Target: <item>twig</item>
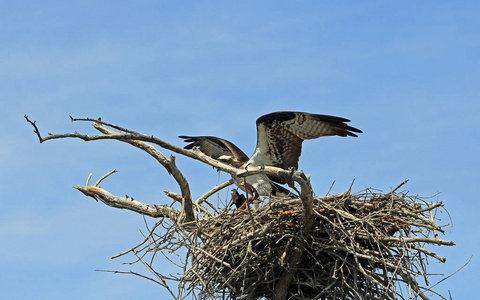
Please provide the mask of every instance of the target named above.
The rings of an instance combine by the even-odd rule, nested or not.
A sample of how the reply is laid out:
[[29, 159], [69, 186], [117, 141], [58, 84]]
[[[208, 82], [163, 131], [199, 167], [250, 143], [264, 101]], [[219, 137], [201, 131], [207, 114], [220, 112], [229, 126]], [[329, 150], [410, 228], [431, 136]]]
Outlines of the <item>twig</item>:
[[24, 114], [24, 117], [27, 121], [28, 122], [34, 127], [34, 132], [37, 136], [39, 140], [40, 143], [43, 143], [44, 139], [41, 137], [40, 133], [36, 124], [36, 121], [31, 121], [26, 114], [25, 116]]
[[470, 262], [473, 257], [473, 255], [471, 255], [468, 261], [462, 266], [454, 272], [448, 276], [442, 279], [438, 282], [431, 286], [430, 289], [431, 289], [439, 284], [444, 281], [451, 277], [457, 273], [470, 263]]
[[212, 195], [216, 193], [224, 188], [229, 186], [235, 182], [233, 181], [235, 180], [231, 179], [227, 181], [226, 181], [221, 184], [216, 186], [207, 192], [199, 198], [196, 202], [199, 205], [207, 199]]
[[401, 183], [395, 188], [390, 191], [390, 194], [393, 194], [395, 192], [401, 187], [406, 184], [409, 180], [410, 179], [407, 179], [405, 180]]
[[[101, 177], [94, 185], [95, 187], [99, 187], [99, 185], [101, 182], [102, 181], [109, 176], [117, 172], [118, 171], [114, 169], [114, 170], [111, 171]], [[88, 183], [91, 176], [91, 173], [87, 181], [87, 185], [88, 187]]]

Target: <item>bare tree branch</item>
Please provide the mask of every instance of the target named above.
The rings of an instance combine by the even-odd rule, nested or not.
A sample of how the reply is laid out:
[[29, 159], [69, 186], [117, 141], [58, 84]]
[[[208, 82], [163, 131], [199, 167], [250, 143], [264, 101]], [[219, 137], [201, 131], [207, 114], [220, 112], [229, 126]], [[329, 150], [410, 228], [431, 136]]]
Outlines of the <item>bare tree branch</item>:
[[[189, 187], [188, 182], [184, 176], [178, 168], [175, 163], [175, 158], [173, 155], [168, 159], [159, 151], [154, 147], [146, 142], [139, 141], [133, 140], [121, 140], [145, 151], [157, 160], [161, 164], [165, 167], [168, 172], [173, 176], [179, 185], [183, 197], [182, 204], [182, 213], [185, 212], [185, 221], [188, 222], [193, 221], [195, 218], [193, 210], [193, 205], [190, 191]], [[105, 134], [116, 135], [114, 134], [121, 134], [105, 127], [100, 123], [102, 121], [93, 121], [93, 127]], [[131, 131], [116, 126], [117, 129], [125, 131], [134, 134], [138, 134]], [[110, 124], [107, 126], [115, 126], [115, 125]]]
[[166, 217], [175, 220], [179, 217], [179, 212], [172, 208], [168, 206], [164, 205], [152, 205], [143, 203], [129, 197], [119, 197], [112, 194], [105, 190], [93, 185], [88, 187], [84, 187], [79, 185], [73, 187], [80, 191], [85, 195], [101, 201], [107, 205], [112, 207], [131, 210], [141, 214], [150, 216], [155, 218]]
[[[231, 179], [227, 181], [217, 186], [216, 186], [206, 193], [199, 198], [196, 202], [197, 204], [201, 204], [212, 195], [216, 193], [226, 187], [234, 183], [233, 179]], [[214, 208], [213, 206], [212, 208]]]
[[111, 124], [98, 120], [88, 118], [82, 119], [71, 117], [72, 121], [89, 121], [113, 127], [127, 133], [118, 133], [118, 132], [101, 135], [93, 135], [81, 134], [77, 132], [62, 134], [53, 134], [49, 133], [47, 137], [42, 137], [34, 121], [30, 121], [27, 116], [25, 116], [26, 120], [35, 128], [34, 132], [36, 133], [41, 143], [49, 140], [67, 138], [77, 138], [85, 141], [106, 140], [110, 139], [124, 141], [141, 141], [155, 144], [163, 148], [206, 163], [228, 173], [235, 172], [236, 169], [226, 164], [213, 159], [199, 151], [191, 151], [174, 145], [155, 137], [142, 134]]
[[[92, 126], [104, 134], [102, 135], [91, 135], [81, 134], [77, 132], [64, 134], [50, 134], [46, 137], [42, 137], [35, 122], [30, 120], [25, 116], [26, 120], [34, 127], [34, 131], [37, 135], [41, 143], [49, 140], [67, 138], [77, 138], [86, 141], [91, 141], [108, 139], [117, 140], [128, 143], [147, 152], [166, 168], [169, 173], [174, 177], [179, 185], [182, 192], [182, 209], [185, 215], [186, 223], [195, 219], [192, 201], [187, 181], [183, 175], [176, 166], [172, 155], [169, 160], [160, 151], [148, 143], [154, 144], [171, 151], [199, 160], [212, 166], [217, 169], [228, 173], [235, 178], [240, 178], [257, 174], [273, 174], [287, 178], [291, 181], [299, 183], [303, 190], [301, 197], [306, 208], [305, 217], [305, 228], [308, 228], [311, 221], [311, 200], [312, 195], [308, 193], [309, 183], [305, 175], [300, 171], [287, 171], [283, 169], [274, 167], [256, 167], [246, 170], [238, 169], [222, 162], [216, 160], [206, 155], [197, 149], [189, 150], [173, 145], [153, 136], [149, 136], [112, 124], [97, 119], [85, 118], [76, 118], [70, 117], [72, 121], [89, 121], [93, 122]], [[231, 183], [225, 183], [220, 186], [213, 189], [214, 192], [229, 185]], [[197, 206], [206, 201], [204, 195], [198, 201]], [[111, 127], [126, 133], [114, 131], [104, 126]], [[211, 191], [206, 194], [206, 197], [210, 196]], [[112, 200], [118, 198], [109, 198]]]

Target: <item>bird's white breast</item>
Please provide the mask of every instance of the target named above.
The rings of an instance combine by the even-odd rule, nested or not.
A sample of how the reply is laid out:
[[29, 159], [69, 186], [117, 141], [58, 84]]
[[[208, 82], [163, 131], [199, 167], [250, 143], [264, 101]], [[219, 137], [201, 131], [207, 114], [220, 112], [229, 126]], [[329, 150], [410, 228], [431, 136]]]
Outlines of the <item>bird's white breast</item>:
[[[247, 171], [251, 167], [273, 166], [270, 155], [268, 155], [269, 147], [267, 140], [267, 132], [262, 128], [258, 128], [258, 134], [257, 145], [256, 149], [254, 153], [251, 157], [243, 166]], [[236, 181], [237, 185], [241, 184], [244, 180], [251, 185], [256, 189], [260, 196], [270, 196], [272, 192], [272, 186], [269, 179], [266, 175], [262, 174], [258, 174], [256, 175], [252, 175], [245, 178], [237, 178]]]
[[272, 164], [271, 157], [268, 152], [269, 152], [269, 145], [267, 142], [268, 138], [267, 137], [267, 132], [262, 128], [258, 128], [258, 133], [257, 146], [253, 154], [249, 160], [245, 165], [248, 169], [249, 166], [255, 167], [266, 166], [271, 166]]
[[248, 176], [244, 178], [235, 178], [235, 182], [237, 186], [239, 186], [242, 190], [246, 191], [242, 184], [244, 180], [252, 186], [258, 192], [259, 196], [270, 196], [272, 192], [272, 186], [270, 183], [270, 181], [266, 175], [261, 174], [258, 174], [254, 175]]

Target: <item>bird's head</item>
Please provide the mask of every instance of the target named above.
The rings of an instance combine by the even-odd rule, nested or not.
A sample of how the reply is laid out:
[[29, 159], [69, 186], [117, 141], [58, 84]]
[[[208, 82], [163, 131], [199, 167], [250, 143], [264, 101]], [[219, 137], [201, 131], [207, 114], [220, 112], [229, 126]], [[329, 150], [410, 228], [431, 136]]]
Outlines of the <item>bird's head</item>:
[[246, 200], [245, 196], [239, 193], [237, 189], [232, 189], [231, 198], [232, 196], [232, 203], [231, 205], [235, 204], [237, 208], [241, 206], [245, 201]]
[[232, 201], [232, 204], [235, 204], [238, 200], [240, 196], [240, 195], [236, 189], [232, 189], [231, 197]]

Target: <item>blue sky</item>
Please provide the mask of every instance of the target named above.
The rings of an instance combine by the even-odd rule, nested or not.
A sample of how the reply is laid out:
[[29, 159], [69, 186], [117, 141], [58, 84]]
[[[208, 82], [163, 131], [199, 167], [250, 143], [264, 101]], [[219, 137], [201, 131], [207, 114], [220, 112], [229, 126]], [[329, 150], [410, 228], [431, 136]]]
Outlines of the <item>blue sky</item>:
[[[407, 188], [412, 195], [431, 196], [439, 192], [438, 200], [444, 202], [453, 220], [444, 237], [458, 243], [454, 248], [438, 247], [432, 249], [447, 258], [445, 265], [430, 259], [430, 271], [449, 275], [474, 256], [469, 265], [436, 288], [443, 294], [451, 293], [454, 299], [476, 299], [480, 241], [478, 218], [478, 197], [480, 137], [480, 5], [475, 1], [294, 1], [238, 1], [1, 1], [0, 6], [0, 98], [2, 103], [0, 141], [0, 293], [4, 299], [136, 299], [167, 298], [169, 294], [153, 283], [133, 276], [117, 275], [93, 271], [98, 269], [147, 271], [122, 264], [130, 259], [110, 260], [110, 256], [126, 250], [140, 241], [145, 224], [141, 215], [108, 207], [76, 191], [72, 186], [85, 183], [88, 173], [98, 178], [112, 169], [120, 171], [103, 183], [103, 187], [118, 195], [127, 194], [146, 203], [168, 204], [162, 190], [178, 191], [176, 184], [156, 162], [140, 150], [114, 141], [84, 142], [76, 140], [58, 140], [40, 144], [22, 115], [26, 114], [36, 121], [42, 133], [95, 132], [88, 123], [71, 123], [68, 116], [95, 117], [181, 145], [178, 135], [214, 135], [229, 139], [250, 154], [255, 146], [255, 119], [265, 113], [281, 110], [292, 110], [341, 116], [352, 120], [352, 125], [365, 131], [358, 139], [327, 138], [305, 142], [299, 167], [312, 176], [312, 183], [317, 195], [324, 195], [335, 180], [333, 192], [343, 192], [355, 178], [354, 191], [372, 187], [386, 191], [408, 178]], [[190, 182], [193, 195], [198, 197], [210, 187], [226, 179], [207, 166], [187, 158], [177, 157], [177, 163]], [[441, 216], [445, 224], [451, 222], [444, 212]]]

